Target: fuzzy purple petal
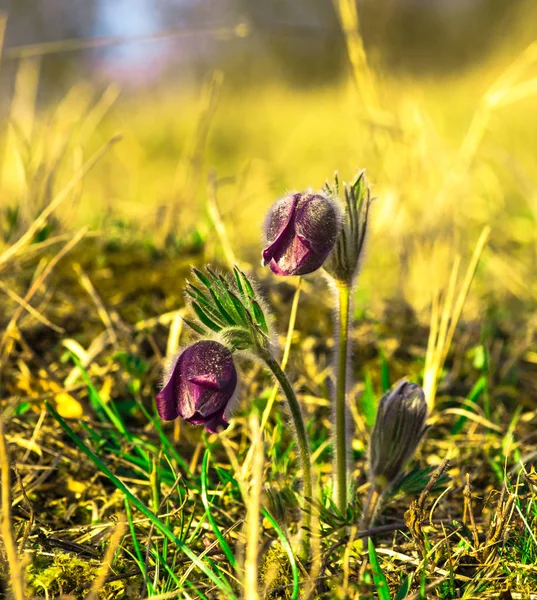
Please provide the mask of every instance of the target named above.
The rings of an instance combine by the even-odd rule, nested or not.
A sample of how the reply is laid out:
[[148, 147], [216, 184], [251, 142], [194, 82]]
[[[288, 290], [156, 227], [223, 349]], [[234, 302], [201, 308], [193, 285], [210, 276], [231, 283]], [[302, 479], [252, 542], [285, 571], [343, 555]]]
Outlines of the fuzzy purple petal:
[[231, 352], [223, 345], [215, 341], [203, 340], [188, 347], [179, 357], [174, 366], [169, 379], [162, 391], [157, 395], [157, 406], [159, 414], [164, 420], [172, 420], [178, 416], [193, 424], [204, 424], [211, 432], [228, 425], [223, 415], [237, 388], [238, 378]]
[[201, 387], [217, 391], [221, 388], [218, 379], [214, 373], [207, 373], [191, 377], [188, 380], [189, 382]]
[[293, 236], [293, 223], [295, 210], [301, 194], [296, 194], [282, 199], [275, 203], [269, 213], [265, 225], [265, 236], [266, 246], [263, 252], [263, 264], [267, 265], [277, 253], [281, 253], [286, 244], [286, 239]]
[[272, 271], [278, 275], [305, 275], [320, 268], [333, 247], [339, 234], [341, 221], [340, 212], [336, 203], [331, 199], [318, 194], [295, 194], [277, 202], [270, 211], [265, 225], [267, 246], [263, 252], [263, 265], [269, 264]]
[[[282, 275], [297, 275], [304, 274], [304, 265], [307, 265], [311, 252], [301, 241], [296, 235], [288, 235], [282, 242], [276, 253], [274, 255], [270, 264], [271, 270], [277, 274]], [[308, 269], [306, 272], [310, 272]]]
[[156, 399], [157, 410], [161, 419], [165, 421], [170, 421], [175, 419], [179, 416], [177, 403], [175, 399], [173, 383], [173, 378], [171, 378], [162, 390], [157, 394]]
[[340, 221], [339, 210], [333, 201], [326, 197], [319, 195], [309, 195], [302, 200], [297, 207], [294, 224], [296, 235], [300, 237], [303, 243], [314, 252], [323, 257], [322, 262], [326, 258], [332, 249], [339, 234], [340, 228]]

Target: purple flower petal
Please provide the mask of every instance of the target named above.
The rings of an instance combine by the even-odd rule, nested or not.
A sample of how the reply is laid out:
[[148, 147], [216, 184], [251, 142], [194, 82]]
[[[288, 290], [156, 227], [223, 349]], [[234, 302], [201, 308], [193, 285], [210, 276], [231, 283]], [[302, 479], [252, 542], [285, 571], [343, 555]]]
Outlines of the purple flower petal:
[[162, 420], [169, 421], [176, 419], [179, 416], [177, 404], [174, 397], [173, 382], [171, 378], [170, 380], [162, 390], [162, 391], [157, 394], [156, 400], [157, 410], [159, 415]]
[[295, 227], [296, 235], [300, 237], [314, 253], [324, 256], [323, 261], [329, 253], [334, 245], [339, 233], [340, 220], [336, 205], [329, 201], [324, 197], [320, 195], [310, 195], [297, 207], [295, 219]]
[[175, 364], [168, 381], [161, 392], [157, 396], [157, 407], [160, 417], [165, 420], [172, 420], [178, 416], [193, 424], [204, 424], [211, 432], [228, 425], [224, 413], [237, 388], [238, 378], [231, 352], [224, 346], [216, 341], [204, 340], [192, 345], [182, 352]]
[[292, 238], [293, 234], [293, 222], [295, 209], [300, 197], [299, 193], [279, 201], [274, 205], [269, 213], [265, 226], [266, 234], [265, 233], [267, 247], [263, 251], [263, 259], [265, 267], [270, 262], [277, 253], [281, 253], [285, 248], [288, 242], [286, 238]]
[[215, 374], [211, 373], [206, 373], [198, 376], [190, 377], [188, 381], [197, 385], [203, 387], [214, 390], [219, 390], [220, 386]]
[[318, 194], [294, 194], [276, 202], [271, 209], [265, 224], [266, 247], [263, 251], [263, 264], [268, 265], [276, 275], [303, 275], [313, 272], [323, 264], [335, 243], [340, 229], [340, 218], [338, 206], [333, 200]]

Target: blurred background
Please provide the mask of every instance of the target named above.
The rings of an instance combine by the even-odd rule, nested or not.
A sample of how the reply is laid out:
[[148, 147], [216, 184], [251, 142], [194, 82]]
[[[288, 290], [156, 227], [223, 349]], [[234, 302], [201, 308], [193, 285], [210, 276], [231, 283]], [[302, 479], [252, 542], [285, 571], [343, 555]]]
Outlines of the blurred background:
[[289, 190], [318, 189], [337, 170], [344, 181], [364, 167], [376, 197], [371, 236], [356, 307], [380, 315], [389, 299], [401, 299], [427, 319], [433, 294], [445, 287], [457, 254], [464, 268], [485, 225], [492, 229], [467, 308], [469, 318], [490, 310], [521, 306], [532, 313], [537, 295], [537, 153], [537, 4], [530, 0], [342, 0], [17, 0], [3, 0], [4, 34], [0, 79], [0, 244], [8, 248], [80, 170], [89, 157], [116, 134], [122, 136], [72, 190], [36, 241], [87, 225], [102, 238], [141, 241], [158, 253], [203, 246], [206, 259], [225, 260], [212, 232], [211, 207], [216, 201], [233, 253], [253, 265], [259, 265], [261, 223], [269, 204]]

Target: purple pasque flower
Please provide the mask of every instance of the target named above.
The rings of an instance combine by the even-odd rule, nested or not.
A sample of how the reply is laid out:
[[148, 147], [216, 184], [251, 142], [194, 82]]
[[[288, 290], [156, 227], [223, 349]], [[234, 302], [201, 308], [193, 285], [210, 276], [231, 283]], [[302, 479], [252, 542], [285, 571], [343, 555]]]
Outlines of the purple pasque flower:
[[278, 275], [304, 275], [312, 272], [321, 267], [332, 249], [340, 232], [342, 219], [340, 207], [332, 198], [319, 194], [296, 193], [279, 200], [272, 206], [267, 216], [264, 229], [265, 239], [265, 247], [263, 251], [263, 265], [269, 265], [271, 270]]
[[226, 411], [235, 398], [238, 387], [237, 371], [230, 350], [220, 343], [212, 340], [203, 340], [195, 343], [185, 349], [178, 357], [174, 364], [168, 379], [156, 399], [159, 416], [164, 420], [169, 421], [181, 416], [184, 420], [194, 425], [204, 425], [210, 433], [229, 427]]

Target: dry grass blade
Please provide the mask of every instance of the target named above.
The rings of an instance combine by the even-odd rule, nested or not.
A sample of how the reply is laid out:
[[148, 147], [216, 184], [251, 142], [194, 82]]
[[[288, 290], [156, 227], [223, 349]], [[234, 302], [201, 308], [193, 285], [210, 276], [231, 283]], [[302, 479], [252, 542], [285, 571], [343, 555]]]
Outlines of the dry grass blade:
[[172, 311], [150, 318], [141, 320], [137, 322], [134, 326], [134, 330], [138, 332], [143, 331], [147, 329], [151, 329], [158, 325], [167, 325], [171, 323], [178, 317], [183, 318], [181, 317], [186, 316], [186, 310], [183, 308], [176, 310]]
[[10, 460], [4, 430], [4, 420], [2, 415], [0, 415], [0, 470], [2, 478], [1, 486], [2, 510], [2, 521], [1, 526], [3, 542], [11, 575], [11, 582], [13, 595], [15, 600], [24, 600], [25, 596], [25, 588], [22, 569], [18, 556], [11, 524], [11, 510]]
[[258, 557], [259, 523], [260, 506], [263, 475], [264, 456], [262, 434], [257, 416], [252, 414], [249, 421], [252, 439], [253, 455], [247, 504], [248, 510], [246, 524], [246, 535], [247, 539], [245, 565], [244, 596], [247, 600], [257, 600], [258, 596]]
[[438, 378], [442, 370], [450, 348], [456, 328], [460, 318], [482, 253], [491, 231], [490, 226], [484, 227], [478, 240], [473, 253], [463, 281], [457, 294], [456, 290], [460, 260], [460, 256], [456, 256], [444, 302], [441, 304], [438, 296], [433, 299], [430, 328], [424, 373], [424, 390], [430, 410], [434, 407]]
[[233, 37], [242, 38], [247, 37], [250, 33], [247, 25], [242, 22], [233, 27], [202, 27], [196, 28], [188, 27], [178, 27], [147, 35], [111, 36], [84, 38], [75, 38], [55, 41], [13, 46], [5, 49], [5, 56], [9, 59], [17, 59], [25, 57], [42, 56], [53, 54], [82, 51], [84, 50], [125, 45], [130, 45], [134, 42], [146, 42], [187, 38], [207, 35], [217, 38], [229, 38]]
[[431, 476], [426, 486], [422, 491], [418, 500], [413, 500], [410, 505], [404, 516], [405, 522], [420, 553], [424, 558], [426, 555], [426, 549], [424, 533], [422, 529], [422, 525], [427, 516], [425, 509], [425, 503], [431, 491], [441, 476], [449, 466], [449, 459], [445, 458], [438, 466]]
[[493, 431], [495, 431], [501, 434], [505, 431], [496, 424], [482, 416], [471, 411], [458, 408], [449, 408], [433, 415], [428, 421], [429, 424], [433, 424], [441, 420], [441, 416], [452, 415], [457, 415], [465, 418]]
[[26, 246], [31, 243], [34, 236], [44, 225], [49, 217], [69, 196], [83, 178], [107, 152], [121, 137], [117, 135], [104, 144], [75, 174], [68, 183], [33, 222], [24, 234], [0, 256], [0, 271], [4, 268], [7, 262], [13, 258]]
[[17, 480], [19, 486], [26, 505], [26, 509], [28, 510], [29, 517], [28, 521], [25, 526], [22, 538], [19, 543], [19, 555], [23, 552], [30, 533], [32, 529], [35, 519], [35, 515], [32, 504], [28, 496], [21, 477], [18, 469], [16, 464], [14, 462], [13, 467]]
[[234, 265], [238, 264], [229, 239], [225, 225], [222, 218], [221, 212], [218, 205], [217, 196], [218, 182], [216, 179], [216, 174], [213, 172], [209, 175], [207, 201], [208, 213], [217, 234], [221, 247], [223, 251], [229, 268], [232, 269]]
[[98, 315], [105, 326], [112, 344], [116, 345], [118, 341], [111, 318], [106, 309], [103, 302], [90, 279], [84, 271], [79, 263], [75, 263], [73, 267], [79, 278], [80, 283], [85, 290], [89, 295], [93, 301], [96, 307]]
[[[85, 226], [61, 249], [56, 256], [52, 258], [40, 274], [34, 281], [25, 296], [24, 300], [27, 304], [39, 289], [40, 290], [52, 272], [59, 261], [67, 254], [83, 239], [87, 232], [87, 226]], [[0, 341], [0, 367], [11, 353], [9, 348], [5, 351], [8, 340], [12, 337], [13, 331], [16, 329], [18, 321], [24, 311], [24, 307], [20, 306], [11, 319]], [[1, 356], [3, 351], [5, 356]]]
[[469, 127], [461, 146], [456, 166], [450, 177], [451, 181], [462, 179], [476, 154], [482, 139], [487, 129], [492, 115], [495, 108], [534, 95], [537, 91], [537, 80], [530, 80], [521, 84], [515, 85], [516, 80], [537, 60], [537, 41], [527, 47], [494, 82], [485, 93]]
[[194, 202], [195, 196], [200, 178], [205, 149], [210, 129], [218, 103], [220, 92], [223, 82], [223, 73], [215, 70], [211, 80], [204, 90], [199, 117], [194, 131], [178, 164], [175, 176], [174, 193], [174, 198], [167, 210], [161, 229], [160, 240], [165, 241], [171, 233], [177, 230], [180, 207], [180, 202]]
[[65, 330], [61, 327], [56, 325], [53, 323], [33, 307], [15, 292], [9, 288], [0, 280], [0, 288], [12, 299], [16, 302], [37, 320], [47, 327], [58, 333], [64, 333]]
[[176, 313], [171, 322], [168, 337], [166, 353], [166, 356], [170, 358], [176, 355], [179, 349], [180, 339], [182, 334], [183, 328], [183, 320], [180, 313]]
[[4, 13], [0, 13], [0, 65], [3, 55], [3, 50], [5, 33], [7, 21], [7, 15]]
[[473, 511], [472, 502], [472, 489], [470, 481], [470, 475], [466, 472], [465, 485], [463, 492], [464, 498], [464, 502], [463, 523], [467, 524], [469, 520], [469, 526], [473, 537], [474, 547], [474, 551], [477, 552], [479, 548], [479, 536]]
[[108, 546], [106, 554], [99, 569], [97, 577], [94, 582], [90, 591], [85, 600], [98, 600], [99, 596], [99, 592], [104, 584], [114, 558], [114, 555], [120, 544], [126, 528], [126, 522], [124, 517], [121, 517], [117, 524]]
[[334, 4], [339, 18], [346, 42], [349, 60], [351, 64], [353, 76], [359, 94], [363, 104], [369, 111], [373, 112], [377, 110], [379, 106], [378, 97], [373, 74], [369, 67], [365, 50], [359, 28], [359, 20], [356, 2], [353, 0], [334, 0]]

